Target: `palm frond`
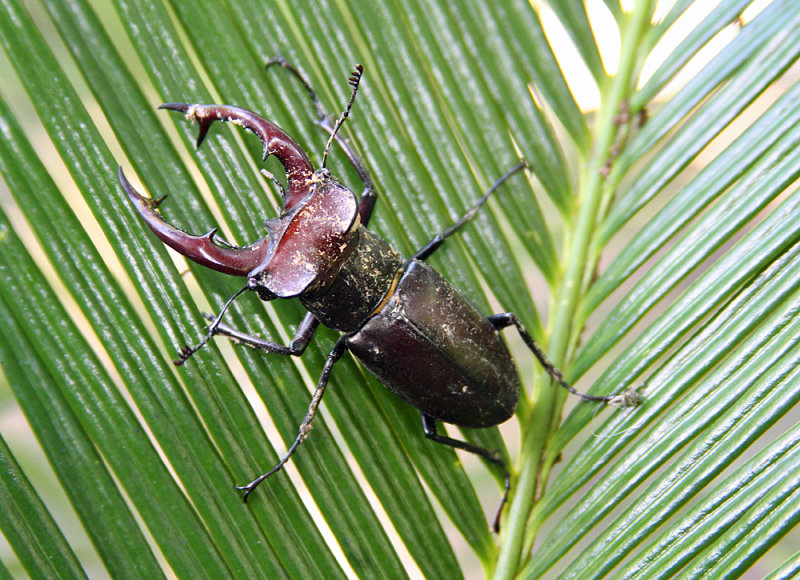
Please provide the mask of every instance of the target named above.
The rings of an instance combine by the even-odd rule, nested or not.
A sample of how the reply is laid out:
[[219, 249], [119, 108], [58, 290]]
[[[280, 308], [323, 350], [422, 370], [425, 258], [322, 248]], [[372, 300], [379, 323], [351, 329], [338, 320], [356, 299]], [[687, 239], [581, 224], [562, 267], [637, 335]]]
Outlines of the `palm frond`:
[[[1, 398], [10, 417], [21, 409], [70, 504], [53, 508], [52, 479], [33, 470], [4, 420], [0, 420], [0, 528], [14, 554], [2, 550], [3, 575], [56, 576], [205, 577], [462, 577], [472, 565], [495, 577], [735, 576], [754, 566], [784, 577], [797, 570], [797, 558], [773, 562], [768, 555], [797, 522], [798, 316], [798, 87], [800, 8], [791, 0], [723, 0], [714, 6], [679, 0], [657, 17], [652, 0], [637, 0], [629, 10], [610, 0], [602, 6], [567, 1], [532, 7], [526, 2], [316, 2], [307, 6], [242, 0], [73, 2], [9, 0], [0, 13], [4, 81], [0, 87], [0, 174], [11, 195], [0, 194], [0, 368], [14, 398]], [[499, 499], [500, 470], [464, 470], [455, 451], [424, 440], [417, 412], [391, 395], [348, 356], [336, 367], [313, 433], [284, 472], [271, 478], [244, 505], [231, 488], [270, 468], [292, 440], [335, 334], [322, 329], [299, 361], [215, 342], [177, 371], [170, 361], [179, 347], [204, 336], [202, 310], [216, 311], [242, 283], [180, 262], [146, 232], [115, 181], [118, 164], [150, 196], [172, 194], [161, 207], [166, 218], [193, 233], [219, 226], [226, 241], [240, 245], [263, 236], [263, 220], [274, 215], [279, 196], [259, 174], [261, 148], [250, 136], [217, 126], [195, 151], [196, 127], [155, 107], [162, 102], [225, 102], [258, 111], [293, 135], [319, 164], [326, 136], [316, 125], [307, 95], [289, 75], [263, 65], [278, 52], [307, 74], [328, 111], [338, 113], [348, 99], [347, 74], [357, 62], [366, 68], [362, 88], [344, 132], [373, 174], [380, 197], [371, 227], [407, 256], [462, 215], [488, 186], [523, 156], [531, 168], [530, 183], [517, 176], [489, 203], [489, 209], [430, 261], [489, 314], [493, 303], [517, 314], [572, 382], [599, 395], [637, 388], [643, 404], [598, 416], [598, 406], [580, 402], [561, 420], [566, 399], [519, 350], [525, 388], [517, 411], [520, 445], [494, 428], [462, 433], [469, 440], [507, 454], [514, 464], [512, 495], [501, 534], [493, 538], [486, 521]], [[287, 343], [304, 311], [292, 302], [264, 306], [252, 297], [236, 302], [226, 322]], [[575, 78], [565, 67], [568, 43], [599, 96], [596, 112], [585, 116]], [[612, 75], [597, 21], [616, 24], [621, 55]], [[355, 190], [359, 180], [342, 155], [334, 151], [331, 169]]]

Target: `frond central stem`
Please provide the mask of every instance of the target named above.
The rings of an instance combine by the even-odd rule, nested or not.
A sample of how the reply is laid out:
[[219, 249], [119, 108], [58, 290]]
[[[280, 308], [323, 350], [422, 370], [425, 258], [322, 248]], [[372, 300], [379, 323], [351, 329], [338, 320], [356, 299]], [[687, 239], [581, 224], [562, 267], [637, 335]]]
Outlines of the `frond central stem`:
[[[597, 264], [597, 257], [588, 251], [602, 218], [601, 213], [607, 205], [603, 203], [606, 181], [605, 167], [612, 154], [619, 129], [617, 115], [622, 109], [630, 92], [635, 86], [639, 58], [637, 49], [647, 31], [654, 6], [654, 0], [636, 1], [634, 9], [625, 21], [620, 22], [622, 37], [618, 71], [601, 90], [602, 98], [596, 121], [594, 143], [589, 158], [583, 163], [573, 214], [567, 217], [564, 252], [564, 274], [554, 292], [549, 325], [551, 332], [547, 351], [552, 360], [562, 368], [576, 346], [580, 330], [575, 328], [575, 314], [590, 282]], [[522, 424], [523, 434], [519, 466], [520, 470], [504, 531], [494, 578], [513, 578], [531, 550], [538, 525], [534, 523], [528, 530], [530, 515], [559, 450], [547, 449], [548, 440], [561, 421], [561, 412], [566, 396], [565, 391], [543, 384], [536, 390], [530, 417]], [[567, 371], [567, 381], [574, 380]]]

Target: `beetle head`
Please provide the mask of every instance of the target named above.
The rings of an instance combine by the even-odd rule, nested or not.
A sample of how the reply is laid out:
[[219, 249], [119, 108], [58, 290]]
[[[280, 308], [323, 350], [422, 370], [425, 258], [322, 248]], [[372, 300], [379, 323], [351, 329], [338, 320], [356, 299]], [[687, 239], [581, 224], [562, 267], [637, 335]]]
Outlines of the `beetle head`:
[[360, 223], [357, 200], [352, 192], [332, 178], [327, 169], [320, 169], [314, 173], [309, 183], [310, 193], [289, 212], [285, 212], [277, 219], [267, 220], [266, 224], [271, 242], [269, 251], [265, 259], [248, 274], [248, 286], [259, 293], [259, 297], [291, 297], [314, 292], [325, 288], [333, 281], [341, 265], [358, 243], [357, 230]]
[[253, 131], [264, 144], [264, 158], [274, 154], [286, 170], [288, 187], [285, 191], [281, 216], [266, 221], [267, 236], [245, 247], [222, 246], [214, 241], [215, 229], [203, 235], [192, 235], [167, 223], [156, 209], [165, 197], [154, 199], [145, 198], [134, 189], [119, 168], [120, 182], [143, 220], [164, 243], [191, 260], [224, 273], [248, 277], [248, 288], [257, 292], [262, 299], [286, 298], [316, 291], [325, 287], [333, 281], [342, 263], [356, 245], [359, 221], [357, 200], [352, 192], [332, 178], [327, 169], [314, 170], [308, 157], [295, 141], [274, 124], [249, 111], [236, 107], [220, 105], [194, 105], [170, 103], [160, 107], [186, 113], [186, 118], [199, 122], [200, 130], [197, 141], [199, 147], [214, 120], [233, 122]]

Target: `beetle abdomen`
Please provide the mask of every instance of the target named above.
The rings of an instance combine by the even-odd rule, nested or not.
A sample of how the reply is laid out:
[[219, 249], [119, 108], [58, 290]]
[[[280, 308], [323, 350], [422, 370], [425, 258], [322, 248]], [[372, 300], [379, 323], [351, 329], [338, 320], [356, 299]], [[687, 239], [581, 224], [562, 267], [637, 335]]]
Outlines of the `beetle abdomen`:
[[387, 388], [423, 412], [444, 422], [472, 428], [488, 427], [504, 422], [514, 413], [520, 385], [510, 354], [497, 331], [473, 305], [440, 274], [423, 262], [412, 260], [405, 265], [405, 270], [395, 290], [378, 313], [348, 340], [348, 347]]

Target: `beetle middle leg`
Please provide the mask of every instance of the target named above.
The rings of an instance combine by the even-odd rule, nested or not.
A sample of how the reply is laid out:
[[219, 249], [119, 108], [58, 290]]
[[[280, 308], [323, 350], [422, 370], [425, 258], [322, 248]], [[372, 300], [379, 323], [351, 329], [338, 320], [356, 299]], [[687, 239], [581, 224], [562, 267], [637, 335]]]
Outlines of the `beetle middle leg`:
[[346, 341], [347, 336], [342, 336], [336, 343], [328, 356], [307, 412], [299, 428], [299, 432], [295, 440], [283, 458], [270, 470], [244, 486], [235, 486], [236, 489], [242, 492], [242, 499], [246, 502], [249, 495], [257, 486], [271, 475], [280, 470], [288, 461], [312, 429], [312, 424], [317, 412], [329, 380], [330, 373], [334, 365], [347, 350]]
[[499, 453], [470, 443], [442, 435], [439, 435], [437, 431], [437, 423], [436, 419], [422, 412], [421, 414], [423, 429], [426, 438], [442, 444], [475, 454], [489, 462], [502, 467], [505, 479], [504, 492], [493, 523], [493, 531], [499, 532], [500, 519], [504, 506], [507, 501], [510, 489], [510, 473], [505, 461]]
[[[573, 394], [587, 400], [599, 401], [621, 406], [631, 406], [637, 404], [639, 398], [634, 391], [626, 391], [622, 394], [607, 396], [596, 396], [583, 393], [576, 390], [564, 380], [562, 371], [549, 361], [541, 347], [536, 343], [517, 317], [512, 313], [504, 313], [489, 317], [488, 321], [499, 330], [512, 325], [516, 327], [524, 341], [550, 377]], [[413, 259], [424, 261], [443, 245], [446, 239], [454, 234], [473, 219], [484, 205], [490, 195], [496, 190], [508, 179], [518, 172], [527, 167], [524, 160], [513, 167], [496, 181], [477, 202], [456, 222], [444, 231], [433, 236], [430, 241], [413, 255]]]
[[468, 210], [458, 221], [442, 232], [437, 233], [427, 244], [413, 255], [411, 259], [417, 259], [423, 261], [430, 257], [444, 242], [447, 238], [451, 236], [468, 223], [474, 218], [483, 206], [491, 194], [502, 185], [505, 181], [518, 172], [527, 167], [526, 163], [523, 161], [517, 164], [495, 182], [478, 201], [475, 205]]

